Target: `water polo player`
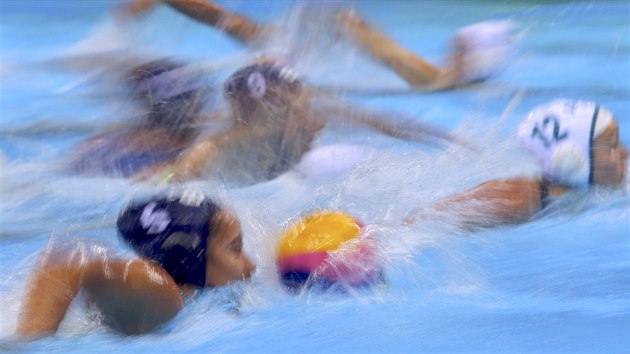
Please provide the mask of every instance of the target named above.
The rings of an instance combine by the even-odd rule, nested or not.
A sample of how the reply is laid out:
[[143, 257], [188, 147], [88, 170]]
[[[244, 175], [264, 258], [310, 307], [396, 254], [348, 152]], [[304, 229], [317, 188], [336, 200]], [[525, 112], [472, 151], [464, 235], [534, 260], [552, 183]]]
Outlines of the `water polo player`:
[[201, 113], [207, 98], [207, 90], [204, 81], [200, 79], [198, 73], [188, 71], [181, 63], [168, 59], [161, 59], [133, 68], [127, 75], [127, 85], [130, 90], [130, 95], [139, 105], [142, 111], [142, 116], [84, 140], [72, 148], [72, 154], [64, 163], [64, 169], [81, 175], [98, 176], [129, 177], [140, 174], [146, 174], [151, 170], [174, 159], [183, 151], [190, 146], [201, 130], [202, 122], [206, 118]]
[[[315, 106], [311, 101], [321, 98], [314, 89], [304, 84], [298, 74], [289, 67], [270, 59], [263, 59], [237, 71], [229, 77], [224, 86], [224, 96], [230, 105], [233, 125], [226, 130], [202, 139], [182, 154], [176, 165], [167, 172], [167, 179], [183, 180], [205, 176], [218, 177], [227, 182], [239, 184], [249, 184], [271, 179], [287, 171], [297, 164], [307, 152], [311, 151], [314, 140], [330, 120], [347, 120], [391, 136], [413, 140], [424, 140], [431, 137], [446, 141], [453, 138], [437, 129], [430, 131], [428, 125], [408, 124], [401, 122], [384, 122], [377, 116], [354, 111], [351, 106], [327, 103], [336, 101], [326, 98]], [[341, 145], [336, 150], [339, 154], [350, 152]]]
[[231, 108], [233, 125], [225, 131], [201, 140], [183, 154], [173, 170], [175, 180], [195, 178], [203, 175], [216, 177], [240, 184], [247, 184], [271, 179], [288, 170], [292, 165], [296, 164], [304, 153], [309, 150], [317, 134], [325, 125], [324, 121], [309, 116], [309, 95], [295, 72], [288, 67], [272, 62], [263, 61], [250, 65], [235, 72], [224, 84], [224, 95]]
[[363, 286], [372, 284], [381, 278], [381, 264], [374, 239], [367, 234], [363, 224], [351, 216], [341, 211], [324, 210], [310, 213], [294, 222], [285, 230], [278, 240], [277, 247], [277, 265], [282, 282], [292, 290], [299, 290], [305, 287], [318, 286], [324, 288], [334, 285], [349, 286]]
[[[585, 188], [593, 186], [622, 186], [626, 180], [628, 152], [626, 148], [619, 140], [619, 127], [611, 112], [594, 102], [560, 99], [534, 108], [519, 127], [517, 137], [522, 144], [535, 158], [542, 170], [542, 178], [522, 177], [489, 181], [465, 192], [440, 202], [433, 206], [438, 216], [468, 227], [486, 227], [498, 225], [519, 223], [527, 221], [546, 206], [552, 197], [561, 195], [570, 189]], [[419, 212], [415, 211], [409, 214], [405, 222], [412, 223]]]
[[186, 192], [182, 194], [165, 195], [134, 201], [124, 208], [118, 217], [117, 228], [120, 236], [141, 258], [128, 258], [117, 254], [103, 245], [81, 240], [68, 240], [63, 244], [50, 243], [41, 254], [27, 287], [21, 307], [16, 333], [20, 337], [31, 338], [55, 332], [63, 319], [72, 300], [80, 290], [85, 291], [87, 299], [99, 308], [107, 325], [125, 334], [137, 334], [152, 330], [172, 319], [184, 306], [184, 297], [194, 288], [223, 286], [232, 281], [249, 278], [255, 267], [243, 251], [243, 243], [239, 221], [231, 212], [200, 193]]
[[450, 58], [450, 62], [444, 67], [439, 67], [401, 46], [368, 24], [355, 11], [343, 11], [337, 17], [340, 29], [343, 34], [378, 61], [390, 67], [412, 87], [427, 90], [441, 90], [477, 82], [484, 81], [505, 67], [506, 61], [512, 50], [515, 40], [513, 33], [514, 26], [508, 21], [488, 21], [474, 24], [460, 29], [456, 34], [453, 41], [453, 52]]

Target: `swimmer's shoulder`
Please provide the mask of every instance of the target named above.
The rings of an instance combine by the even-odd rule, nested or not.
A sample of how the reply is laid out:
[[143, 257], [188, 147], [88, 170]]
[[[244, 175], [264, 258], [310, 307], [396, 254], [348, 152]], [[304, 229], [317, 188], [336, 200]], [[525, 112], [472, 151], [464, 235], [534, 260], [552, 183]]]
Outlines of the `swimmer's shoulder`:
[[121, 259], [108, 261], [103, 264], [93, 263], [85, 284], [85, 289], [88, 293], [90, 298], [101, 310], [107, 323], [114, 328], [126, 334], [137, 334], [149, 331], [171, 320], [183, 307], [183, 296], [179, 287], [168, 273], [164, 269], [154, 262], [140, 258], [125, 260]]

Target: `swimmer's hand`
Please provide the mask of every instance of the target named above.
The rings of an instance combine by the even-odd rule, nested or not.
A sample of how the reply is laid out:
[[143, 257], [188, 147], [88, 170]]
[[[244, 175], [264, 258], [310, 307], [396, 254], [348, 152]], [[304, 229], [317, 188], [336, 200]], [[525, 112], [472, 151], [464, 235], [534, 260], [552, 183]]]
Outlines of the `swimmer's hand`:
[[366, 24], [356, 11], [352, 9], [348, 10], [344, 10], [339, 12], [335, 17], [336, 22], [337, 26], [337, 31], [339, 35], [349, 34], [348, 33], [356, 35], [354, 33], [367, 26]]

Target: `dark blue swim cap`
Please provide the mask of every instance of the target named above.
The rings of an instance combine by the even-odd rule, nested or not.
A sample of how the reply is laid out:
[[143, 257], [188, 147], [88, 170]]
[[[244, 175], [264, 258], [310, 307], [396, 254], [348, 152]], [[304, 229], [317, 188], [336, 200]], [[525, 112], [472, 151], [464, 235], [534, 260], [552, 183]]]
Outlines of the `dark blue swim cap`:
[[172, 132], [184, 129], [193, 129], [202, 115], [200, 113], [207, 102], [209, 91], [209, 85], [202, 70], [196, 65], [188, 65], [172, 59], [160, 59], [135, 67], [129, 72], [127, 77], [131, 96], [137, 100], [147, 111], [146, 117], [150, 122], [166, 128]]
[[182, 95], [189, 93], [197, 92], [205, 88], [206, 85], [202, 79], [203, 75], [199, 70], [178, 61], [170, 59], [160, 59], [147, 63], [143, 64], [132, 69], [129, 74], [130, 84], [136, 96], [141, 97], [145, 97], [154, 102], [158, 101], [171, 100]]
[[117, 228], [120, 235], [141, 256], [154, 261], [162, 266], [173, 278], [179, 284], [191, 284], [205, 287], [206, 265], [206, 251], [208, 239], [211, 232], [211, 222], [220, 207], [201, 193], [188, 191], [176, 196], [157, 196], [146, 200], [131, 202], [120, 214], [117, 221]]

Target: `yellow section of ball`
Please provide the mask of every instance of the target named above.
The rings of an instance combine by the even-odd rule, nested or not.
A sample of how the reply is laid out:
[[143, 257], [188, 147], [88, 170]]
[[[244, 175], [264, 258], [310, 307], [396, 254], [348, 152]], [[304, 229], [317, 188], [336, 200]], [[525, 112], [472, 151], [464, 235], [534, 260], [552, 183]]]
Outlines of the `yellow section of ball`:
[[333, 251], [337, 249], [344, 243], [358, 236], [361, 230], [361, 225], [352, 217], [342, 212], [336, 211], [321, 211], [312, 214], [296, 222], [286, 231], [280, 237], [278, 243], [278, 259], [298, 254]]

